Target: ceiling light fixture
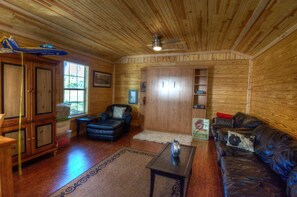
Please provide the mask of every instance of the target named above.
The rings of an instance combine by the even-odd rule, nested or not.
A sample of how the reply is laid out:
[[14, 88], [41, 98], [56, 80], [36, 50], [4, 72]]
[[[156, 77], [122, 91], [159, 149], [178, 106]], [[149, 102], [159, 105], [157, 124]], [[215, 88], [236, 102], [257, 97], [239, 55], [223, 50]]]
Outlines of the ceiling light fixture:
[[154, 34], [153, 36], [152, 47], [153, 45], [153, 50], [156, 51], [161, 51], [162, 49], [161, 37], [157, 34]]

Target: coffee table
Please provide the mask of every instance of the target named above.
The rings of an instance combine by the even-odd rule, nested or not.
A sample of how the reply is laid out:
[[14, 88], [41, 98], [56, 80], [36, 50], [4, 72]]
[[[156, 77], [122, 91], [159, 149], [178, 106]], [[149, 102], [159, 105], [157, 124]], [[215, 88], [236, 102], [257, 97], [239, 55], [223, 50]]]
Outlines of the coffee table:
[[[179, 159], [176, 159], [172, 158], [171, 153], [171, 147], [172, 143], [167, 143], [164, 148], [159, 154], [154, 157], [146, 167], [150, 169], [151, 171], [151, 175], [150, 196], [152, 197], [154, 189], [155, 175], [159, 175], [174, 179], [179, 180], [180, 184], [180, 196], [183, 197], [184, 193], [185, 179], [190, 177], [192, 169], [192, 165], [196, 150], [196, 147], [192, 146], [180, 145], [181, 147], [181, 152], [179, 156]], [[185, 197], [187, 193], [187, 188], [185, 191]], [[188, 178], [188, 182], [189, 184], [189, 180]], [[187, 187], [188, 189], [188, 185], [187, 183]]]

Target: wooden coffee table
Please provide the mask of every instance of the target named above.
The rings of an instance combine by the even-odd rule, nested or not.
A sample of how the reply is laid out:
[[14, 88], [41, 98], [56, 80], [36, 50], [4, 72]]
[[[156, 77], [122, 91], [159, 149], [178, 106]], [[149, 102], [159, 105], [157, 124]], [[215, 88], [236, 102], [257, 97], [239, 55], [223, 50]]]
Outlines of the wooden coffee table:
[[[192, 146], [181, 145], [181, 152], [178, 160], [173, 160], [172, 156], [171, 155], [171, 147], [172, 143], [167, 143], [164, 148], [159, 154], [154, 157], [146, 167], [150, 169], [151, 171], [151, 176], [150, 195], [151, 197], [153, 196], [155, 177], [156, 174], [159, 175], [178, 180], [180, 181], [180, 196], [182, 197], [184, 194], [185, 179], [190, 177], [190, 176], [192, 169], [192, 163], [195, 155], [196, 149], [196, 147]], [[185, 192], [185, 196], [186, 196], [187, 190], [186, 188]], [[187, 187], [188, 189], [188, 185], [187, 183]], [[188, 182], [189, 184], [189, 179]]]

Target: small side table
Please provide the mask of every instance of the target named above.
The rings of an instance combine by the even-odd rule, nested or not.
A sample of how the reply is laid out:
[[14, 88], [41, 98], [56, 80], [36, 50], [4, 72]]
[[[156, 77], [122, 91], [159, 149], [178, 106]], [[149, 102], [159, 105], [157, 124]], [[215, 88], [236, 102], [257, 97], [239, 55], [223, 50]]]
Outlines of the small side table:
[[88, 124], [96, 120], [98, 120], [98, 117], [94, 116], [84, 116], [86, 117], [81, 117], [76, 119], [77, 123], [77, 137], [79, 137], [80, 128], [80, 124], [83, 123], [84, 123]]

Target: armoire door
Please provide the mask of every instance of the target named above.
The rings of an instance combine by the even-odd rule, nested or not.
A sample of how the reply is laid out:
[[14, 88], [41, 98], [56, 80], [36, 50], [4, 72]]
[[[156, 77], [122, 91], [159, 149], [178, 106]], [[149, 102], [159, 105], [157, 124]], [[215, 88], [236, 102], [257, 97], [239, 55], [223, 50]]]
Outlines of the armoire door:
[[51, 148], [55, 148], [56, 128], [56, 123], [55, 119], [48, 119], [50, 120], [39, 121], [41, 122], [36, 122], [32, 124], [32, 153], [34, 154], [40, 152], [42, 152]]
[[[31, 96], [30, 93], [31, 86], [30, 85], [30, 71], [31, 63], [25, 63], [23, 70], [23, 77], [22, 75], [22, 66], [19, 61], [11, 59], [7, 59], [3, 58], [5, 59], [1, 59], [1, 78], [0, 82], [1, 92], [0, 100], [1, 106], [1, 113], [5, 114], [5, 118], [3, 124], [4, 128], [6, 126], [18, 124], [20, 112], [21, 110], [22, 122], [26, 122], [30, 121], [31, 117], [30, 105], [29, 104]], [[22, 106], [20, 111], [20, 103], [21, 91], [22, 89]], [[21, 85], [22, 79], [23, 78], [23, 85], [21, 89]]]
[[33, 89], [32, 104], [33, 109], [31, 110], [33, 111], [32, 116], [33, 121], [36, 121], [47, 118], [51, 118], [55, 116], [54, 96], [55, 86], [55, 67], [50, 65], [46, 65], [45, 64], [41, 65], [35, 65], [33, 68], [33, 80], [34, 78], [32, 85]]
[[[21, 127], [21, 152], [22, 158], [25, 158], [31, 155], [31, 131], [30, 124], [23, 124]], [[8, 137], [13, 139], [18, 140], [18, 126], [10, 126], [12, 127], [8, 127], [2, 128], [3, 136]], [[13, 162], [17, 162], [18, 148], [18, 147], [17, 143], [11, 146], [12, 151], [11, 149], [12, 160]]]

